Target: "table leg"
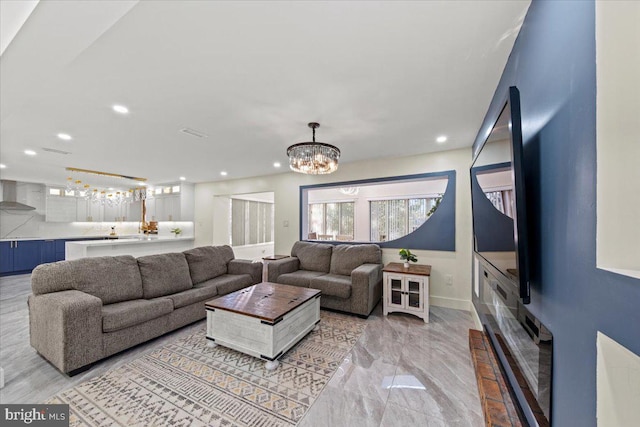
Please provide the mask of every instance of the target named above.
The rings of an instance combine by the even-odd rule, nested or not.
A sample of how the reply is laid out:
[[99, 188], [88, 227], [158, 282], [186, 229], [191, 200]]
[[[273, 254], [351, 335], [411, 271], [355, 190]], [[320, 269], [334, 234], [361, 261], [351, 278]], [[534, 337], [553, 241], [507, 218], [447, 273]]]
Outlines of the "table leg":
[[276, 369], [279, 365], [279, 361], [278, 360], [275, 360], [271, 361], [266, 361], [265, 363], [265, 367], [268, 371], [272, 371]]

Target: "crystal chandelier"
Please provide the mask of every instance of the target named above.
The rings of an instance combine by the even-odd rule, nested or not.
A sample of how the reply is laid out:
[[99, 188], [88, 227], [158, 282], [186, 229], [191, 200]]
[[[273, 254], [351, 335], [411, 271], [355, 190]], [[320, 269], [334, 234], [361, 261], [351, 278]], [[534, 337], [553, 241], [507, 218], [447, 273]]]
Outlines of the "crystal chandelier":
[[292, 145], [287, 149], [287, 153], [291, 170], [301, 173], [314, 175], [321, 174], [328, 174], [337, 170], [340, 154], [340, 150], [336, 147], [332, 145], [315, 141], [315, 129], [319, 127], [319, 123], [312, 122], [307, 125], [313, 130], [313, 142], [304, 142]]
[[359, 191], [359, 187], [341, 187], [340, 189], [339, 187], [339, 192], [345, 195], [358, 195]]
[[[127, 203], [150, 198], [153, 192], [148, 190], [144, 187], [146, 179], [104, 172], [68, 167], [65, 169], [71, 174], [76, 176], [68, 176], [65, 191], [65, 196], [72, 196], [84, 199], [91, 202], [102, 206], [117, 207]], [[79, 179], [81, 176], [83, 180]]]

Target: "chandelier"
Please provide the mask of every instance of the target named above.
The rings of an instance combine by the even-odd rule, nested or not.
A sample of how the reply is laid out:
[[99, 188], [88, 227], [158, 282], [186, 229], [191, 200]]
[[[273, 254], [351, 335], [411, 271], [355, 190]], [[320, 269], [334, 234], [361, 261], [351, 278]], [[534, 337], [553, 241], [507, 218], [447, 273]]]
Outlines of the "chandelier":
[[146, 199], [153, 197], [153, 191], [149, 191], [144, 187], [146, 179], [104, 172], [82, 169], [67, 167], [66, 169], [72, 176], [67, 177], [67, 183], [65, 187], [65, 195], [80, 198], [102, 206], [116, 207], [124, 204]]
[[345, 195], [358, 195], [359, 191], [359, 187], [341, 187], [340, 189], [339, 187], [339, 192]]
[[287, 149], [287, 153], [291, 170], [301, 173], [314, 175], [321, 174], [329, 174], [337, 170], [338, 166], [338, 160], [340, 156], [340, 150], [336, 147], [332, 145], [315, 141], [315, 129], [319, 127], [319, 123], [312, 122], [307, 125], [313, 130], [313, 141], [299, 143], [292, 145]]

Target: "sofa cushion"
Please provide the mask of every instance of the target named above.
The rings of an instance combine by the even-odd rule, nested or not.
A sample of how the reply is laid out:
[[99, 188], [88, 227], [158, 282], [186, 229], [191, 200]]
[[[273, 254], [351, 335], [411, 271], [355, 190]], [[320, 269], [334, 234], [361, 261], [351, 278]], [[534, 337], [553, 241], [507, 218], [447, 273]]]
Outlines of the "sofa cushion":
[[363, 264], [370, 263], [381, 264], [381, 250], [379, 246], [375, 244], [364, 244], [360, 245], [336, 245], [332, 250], [330, 274], [350, 275], [353, 270]]
[[302, 287], [310, 287], [310, 283], [311, 279], [324, 275], [325, 273], [314, 271], [298, 270], [294, 272], [282, 274], [277, 277], [277, 283], [290, 285]]
[[329, 273], [330, 270], [331, 256], [333, 245], [298, 241], [292, 247], [291, 255], [298, 258], [300, 262], [300, 270], [317, 271], [324, 273]]
[[224, 295], [254, 284], [254, 282], [251, 275], [247, 274], [235, 275], [231, 275], [225, 274], [209, 280], [196, 286], [197, 287], [208, 286], [212, 286], [216, 288], [219, 295]]
[[193, 288], [188, 264], [183, 253], [165, 253], [156, 255], [142, 256], [137, 259], [142, 280], [144, 298], [149, 299], [172, 294]]
[[73, 272], [73, 263], [76, 261], [60, 261], [60, 262], [40, 264], [32, 271], [31, 278], [31, 285], [33, 294], [37, 295], [68, 290], [75, 290], [75, 278]]
[[71, 265], [69, 271], [73, 279], [74, 289], [81, 291], [100, 298], [104, 304], [109, 304], [142, 298], [143, 294], [142, 282], [137, 261], [133, 256], [128, 255], [84, 258], [67, 262]]
[[309, 288], [322, 290], [322, 295], [333, 296], [345, 299], [350, 298], [352, 288], [350, 276], [327, 274], [311, 279]]
[[138, 299], [105, 305], [102, 308], [103, 333], [112, 332], [136, 325], [168, 314], [173, 311], [173, 303], [170, 299], [162, 298], [148, 300], [142, 299]]
[[193, 284], [201, 283], [205, 281], [227, 273], [227, 263], [235, 258], [231, 246], [223, 245], [225, 246], [211, 246], [194, 248], [183, 252], [187, 260], [191, 277]]
[[194, 303], [207, 301], [218, 295], [217, 288], [214, 286], [203, 286], [194, 288], [167, 296], [166, 298], [172, 300], [174, 309], [187, 306]]

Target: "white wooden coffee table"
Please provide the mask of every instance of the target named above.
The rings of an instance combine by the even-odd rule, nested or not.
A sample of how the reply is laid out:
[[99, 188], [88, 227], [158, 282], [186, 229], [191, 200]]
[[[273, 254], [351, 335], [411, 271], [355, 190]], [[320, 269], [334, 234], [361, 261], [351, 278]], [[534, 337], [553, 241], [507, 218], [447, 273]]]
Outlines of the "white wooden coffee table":
[[207, 338], [209, 346], [222, 345], [249, 355], [266, 360], [266, 369], [275, 370], [279, 364], [278, 359], [314, 328], [320, 320], [320, 290], [304, 288], [267, 282], [263, 282], [207, 302]]

